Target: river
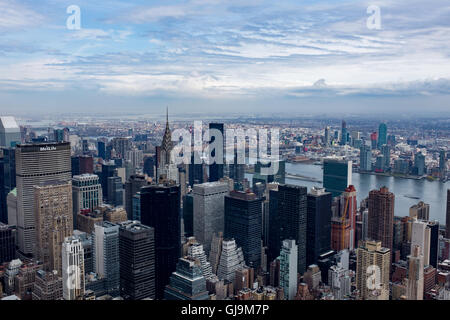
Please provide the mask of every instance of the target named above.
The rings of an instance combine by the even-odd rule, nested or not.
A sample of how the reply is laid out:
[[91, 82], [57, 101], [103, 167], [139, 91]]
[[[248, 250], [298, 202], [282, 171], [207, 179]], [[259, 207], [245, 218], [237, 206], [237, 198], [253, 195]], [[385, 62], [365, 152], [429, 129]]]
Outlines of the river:
[[[397, 216], [404, 216], [409, 215], [409, 208], [421, 200], [430, 205], [430, 220], [438, 220], [441, 224], [445, 224], [446, 216], [446, 205], [447, 189], [450, 189], [450, 182], [443, 183], [438, 181], [418, 180], [376, 175], [353, 173], [352, 178], [352, 182], [357, 191], [357, 195], [358, 203], [368, 196], [369, 192], [374, 189], [378, 189], [383, 186], [387, 186], [391, 192], [395, 193], [395, 210], [394, 214]], [[323, 181], [323, 171], [320, 165], [297, 163], [286, 163], [286, 173], [291, 173], [298, 174], [318, 179]], [[291, 184], [305, 186], [309, 189], [315, 186], [323, 187], [321, 183], [286, 178], [286, 183]], [[405, 196], [419, 197], [419, 199], [412, 199]], [[251, 174], [247, 174], [247, 178], [251, 181]]]

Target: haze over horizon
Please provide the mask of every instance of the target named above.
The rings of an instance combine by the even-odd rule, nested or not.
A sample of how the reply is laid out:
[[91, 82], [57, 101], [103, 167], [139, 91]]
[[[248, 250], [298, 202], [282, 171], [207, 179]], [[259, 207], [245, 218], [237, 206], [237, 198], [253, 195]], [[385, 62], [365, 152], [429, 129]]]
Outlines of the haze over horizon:
[[[1, 114], [53, 112], [104, 112], [158, 113], [168, 104], [173, 113], [252, 113], [291, 112], [312, 114], [331, 113], [423, 113], [448, 112], [450, 103], [450, 2], [443, 0], [431, 0], [424, 3], [420, 0], [346, 1], [329, 0], [281, 1], [276, 4], [264, 0], [236, 0], [132, 1], [79, 1], [75, 3], [44, 0], [39, 5], [29, 0], [0, 0], [0, 110]], [[70, 30], [66, 27], [67, 7], [72, 4], [79, 6], [81, 13], [81, 30]], [[366, 23], [371, 14], [366, 12], [370, 5], [379, 6], [381, 14], [381, 29], [369, 29]]]

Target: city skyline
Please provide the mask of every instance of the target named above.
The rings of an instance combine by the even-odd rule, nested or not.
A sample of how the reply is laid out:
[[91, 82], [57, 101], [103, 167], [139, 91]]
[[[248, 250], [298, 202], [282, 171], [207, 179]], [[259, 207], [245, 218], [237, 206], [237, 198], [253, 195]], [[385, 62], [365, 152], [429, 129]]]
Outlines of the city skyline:
[[[0, 39], [0, 97], [4, 102], [0, 112], [67, 111], [79, 112], [107, 108], [111, 111], [152, 112], [170, 103], [173, 112], [219, 112], [225, 109], [229, 112], [251, 111], [270, 112], [276, 106], [283, 112], [386, 112], [447, 111], [450, 89], [448, 74], [450, 67], [448, 40], [450, 23], [444, 16], [450, 7], [444, 0], [435, 0], [425, 3], [418, 1], [325, 1], [282, 1], [275, 6], [267, 1], [200, 1], [196, 0], [143, 2], [105, 1], [96, 2], [58, 3], [49, 0], [39, 5], [27, 0], [9, 0], [1, 3], [0, 31], [4, 31]], [[73, 11], [66, 12], [71, 4], [80, 8], [80, 30], [69, 30], [66, 24]], [[367, 9], [378, 5], [381, 20], [379, 28], [366, 25], [373, 12]]]

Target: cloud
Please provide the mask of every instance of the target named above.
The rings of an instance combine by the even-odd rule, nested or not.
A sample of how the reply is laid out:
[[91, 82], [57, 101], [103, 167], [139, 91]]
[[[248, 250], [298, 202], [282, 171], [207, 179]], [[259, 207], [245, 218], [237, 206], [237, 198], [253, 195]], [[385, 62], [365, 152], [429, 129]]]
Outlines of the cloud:
[[35, 27], [40, 24], [44, 21], [44, 17], [28, 6], [22, 5], [16, 1], [10, 0], [0, 0], [0, 31], [22, 29], [26, 27]]

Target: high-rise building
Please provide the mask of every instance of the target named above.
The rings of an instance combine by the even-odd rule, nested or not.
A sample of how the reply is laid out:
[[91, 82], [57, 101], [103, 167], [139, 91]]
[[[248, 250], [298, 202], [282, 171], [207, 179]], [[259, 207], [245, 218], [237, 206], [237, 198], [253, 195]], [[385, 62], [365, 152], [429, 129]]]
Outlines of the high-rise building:
[[386, 171], [390, 169], [390, 146], [389, 146], [385, 144], [381, 146], [381, 153], [383, 156], [384, 163], [383, 166], [384, 171]]
[[62, 247], [65, 238], [71, 236], [73, 231], [72, 186], [70, 181], [55, 181], [43, 183], [34, 187], [34, 210], [36, 233], [35, 257], [39, 260], [43, 262], [44, 270], [49, 271], [56, 270], [61, 277], [62, 263], [61, 257]]
[[18, 240], [19, 251], [23, 254], [28, 255], [33, 254], [33, 245], [36, 239], [35, 226], [36, 222], [33, 210], [33, 187], [49, 181], [70, 181], [71, 177], [70, 142], [62, 143], [36, 144], [28, 144], [18, 145], [16, 149], [16, 173], [17, 195], [17, 218]]
[[65, 239], [62, 245], [62, 264], [63, 296], [64, 300], [83, 300], [85, 289], [85, 278], [84, 255], [84, 249], [81, 240], [77, 237], [72, 236]]
[[378, 133], [378, 149], [381, 149], [382, 146], [387, 144], [387, 127], [386, 123], [380, 123]]
[[93, 236], [94, 270], [101, 279], [104, 279], [105, 292], [111, 296], [116, 297], [120, 295], [120, 267], [119, 244], [119, 226], [106, 221], [95, 225], [94, 233]]
[[135, 174], [130, 176], [130, 177], [125, 184], [125, 209], [127, 213], [129, 221], [130, 220], [132, 219], [132, 199], [135, 194], [140, 191], [141, 187], [148, 184], [148, 183], [144, 175], [136, 174]]
[[164, 134], [162, 140], [161, 146], [156, 149], [157, 165], [157, 178], [156, 176], [158, 182], [169, 181], [179, 182], [178, 177], [178, 168], [173, 162], [171, 154], [173, 149], [173, 144], [171, 136], [171, 131], [169, 126], [168, 115], [168, 111], [167, 109], [166, 120], [166, 125]]
[[327, 146], [329, 145], [330, 139], [330, 127], [328, 126], [325, 127], [324, 139], [323, 143]]
[[336, 300], [342, 300], [346, 297], [350, 296], [351, 292], [351, 280], [350, 271], [341, 264], [336, 265], [332, 265], [328, 271], [328, 284], [330, 287], [333, 295]]
[[32, 300], [59, 300], [63, 298], [63, 284], [62, 277], [55, 271], [50, 271], [38, 270], [36, 273], [35, 281], [32, 292]]
[[438, 264], [439, 252], [440, 245], [439, 243], [440, 233], [439, 228], [440, 230], [439, 222], [437, 221], [429, 221], [427, 227], [430, 231], [430, 238], [429, 259], [429, 264], [435, 268], [436, 269], [438, 268]]
[[340, 145], [346, 145], [347, 143], [347, 128], [345, 120], [343, 120], [342, 123], [341, 134]]
[[132, 142], [130, 137], [114, 137], [111, 142], [112, 146], [115, 151], [118, 158], [125, 159], [126, 156], [128, 151], [130, 150]]
[[307, 222], [307, 188], [293, 185], [280, 185], [278, 189], [278, 196], [277, 200], [278, 204], [277, 209], [277, 214], [279, 218], [279, 235], [282, 237], [295, 240], [297, 245], [298, 251], [297, 257], [298, 259], [298, 264], [297, 271], [302, 274], [306, 271], [306, 256]]
[[155, 176], [155, 155], [151, 154], [153, 155], [145, 156], [144, 155], [144, 160], [143, 158], [144, 164], [143, 169], [143, 173], [147, 175], [151, 178], [154, 178]]
[[[252, 179], [253, 185], [259, 182], [265, 185], [275, 182], [281, 184], [285, 184], [285, 160], [271, 160], [271, 162], [267, 164], [262, 164], [259, 160], [255, 165], [255, 171]], [[271, 167], [274, 168], [278, 168], [275, 174], [268, 174], [262, 171], [264, 169], [269, 171]]]
[[279, 286], [283, 288], [285, 296], [287, 300], [293, 300], [296, 294], [297, 290], [297, 274], [298, 256], [298, 249], [295, 240], [284, 240], [282, 246], [279, 258], [280, 262], [280, 282]]
[[331, 250], [331, 218], [332, 214], [331, 209], [331, 193], [327, 192], [322, 188], [317, 188], [313, 187], [307, 197], [307, 226], [306, 249], [306, 265], [311, 265], [316, 263], [320, 255]]
[[360, 296], [363, 300], [389, 300], [389, 281], [391, 257], [390, 249], [383, 247], [381, 241], [371, 241], [362, 241], [360, 246], [356, 251], [357, 260], [356, 275], [356, 287], [359, 292]]
[[361, 171], [370, 172], [372, 169], [372, 153], [370, 147], [366, 145], [362, 145], [360, 149], [360, 169]]
[[369, 192], [368, 209], [368, 239], [379, 241], [381, 241], [381, 246], [392, 250], [393, 245], [393, 227], [394, 215], [395, 195], [386, 187], [381, 187], [380, 190], [373, 190]]
[[141, 188], [141, 223], [155, 229], [156, 281], [156, 299], [162, 299], [164, 294], [164, 288], [169, 282], [170, 275], [175, 271], [177, 262], [180, 255], [181, 237], [180, 197], [180, 189], [179, 185], [152, 185]]
[[15, 228], [7, 225], [0, 222], [0, 264], [5, 262], [9, 262], [15, 259], [15, 249], [16, 251], [15, 244]]
[[74, 228], [77, 228], [76, 218], [79, 213], [84, 210], [88, 210], [92, 211], [103, 204], [103, 200], [101, 184], [98, 176], [94, 174], [84, 174], [72, 177], [72, 187], [73, 209], [73, 216]]
[[192, 193], [187, 193], [183, 198], [183, 218], [185, 237], [190, 237], [194, 235], [194, 227], [193, 222], [194, 216], [193, 210], [194, 202], [194, 198]]
[[98, 157], [104, 160], [106, 160], [106, 143], [103, 141], [98, 141], [97, 144], [97, 153]]
[[422, 176], [426, 174], [427, 172], [425, 162], [425, 156], [421, 153], [423, 152], [419, 152], [415, 154], [414, 159], [414, 173], [419, 176]]
[[193, 209], [193, 217], [194, 235], [198, 241], [204, 245], [205, 253], [209, 254], [213, 233], [224, 232], [224, 198], [229, 192], [228, 184], [224, 182], [208, 182], [194, 186], [192, 194], [194, 198]]
[[[210, 123], [209, 126], [209, 130], [214, 129], [218, 130], [221, 133], [222, 137], [222, 159], [220, 159], [220, 163], [214, 163], [210, 165], [209, 166], [209, 181], [212, 182], [219, 181], [224, 175], [224, 166], [225, 146], [224, 148], [225, 144], [224, 138], [225, 140], [224, 131], [224, 127], [223, 123]], [[215, 137], [213, 140], [213, 136], [210, 132], [210, 143], [215, 142]], [[212, 157], [216, 157], [216, 152], [214, 149], [211, 155]]]
[[431, 234], [431, 230], [428, 226], [428, 222], [415, 219], [412, 222], [411, 245], [411, 255], [413, 255], [416, 247], [419, 246], [424, 266], [428, 266], [430, 261], [430, 250]]
[[108, 178], [111, 177], [117, 176], [117, 167], [113, 160], [112, 162], [104, 163], [102, 165], [102, 170], [100, 176], [100, 181], [102, 186], [102, 190], [103, 200], [106, 201], [108, 197]]
[[114, 206], [123, 206], [124, 198], [124, 191], [123, 187], [122, 178], [118, 176], [108, 177], [108, 194], [107, 199], [108, 203]]
[[417, 245], [413, 247], [411, 255], [408, 256], [408, 272], [406, 289], [407, 293], [406, 295], [408, 300], [423, 300], [424, 286], [424, 276], [423, 278], [424, 266], [423, 257], [421, 253], [421, 247]]
[[370, 136], [371, 142], [371, 146], [372, 150], [375, 150], [377, 147], [377, 141], [378, 137], [377, 132], [372, 132]]
[[352, 184], [352, 161], [341, 160], [333, 159], [324, 159], [323, 164], [323, 186], [327, 192], [331, 192], [333, 197], [339, 196], [348, 186]]
[[445, 179], [447, 175], [447, 166], [446, 151], [444, 150], [440, 150], [439, 153], [439, 174], [441, 179]]
[[125, 299], [136, 300], [147, 298], [155, 299], [155, 254], [154, 229], [139, 223], [138, 221], [127, 221], [119, 224], [120, 279], [121, 296]]
[[179, 258], [175, 272], [170, 276], [170, 283], [165, 287], [164, 298], [167, 300], [208, 300], [209, 298], [208, 292], [206, 289], [206, 280], [202, 273], [199, 261], [191, 257], [186, 257], [182, 258]]
[[332, 207], [331, 230], [331, 248], [337, 252], [346, 249], [353, 250], [356, 245], [356, 223], [357, 201], [357, 195], [356, 190], [353, 185], [350, 185], [341, 195], [333, 199]]
[[135, 147], [126, 152], [126, 160], [130, 162], [132, 167], [135, 168], [142, 168], [143, 166], [143, 151], [138, 149]]
[[233, 284], [235, 278], [235, 271], [245, 266], [244, 256], [243, 255], [242, 248], [238, 247], [234, 239], [224, 239], [221, 243], [220, 255], [217, 270], [217, 275], [220, 280], [226, 280]]
[[421, 200], [419, 203], [410, 207], [409, 212], [409, 216], [412, 218], [416, 218], [416, 219], [428, 221], [429, 217], [430, 205], [425, 203]]
[[446, 215], [446, 237], [449, 238], [450, 238], [450, 189], [447, 189], [447, 198]]
[[2, 116], [0, 119], [0, 147], [6, 147], [8, 148], [13, 147], [21, 142], [21, 134], [20, 129], [14, 117], [6, 116]]
[[[16, 188], [16, 175], [15, 152], [15, 148], [1, 148], [0, 152], [0, 222], [10, 224], [13, 222], [8, 221], [8, 217], [7, 196], [12, 190]], [[4, 157], [1, 157], [2, 152]]]
[[212, 279], [212, 278], [216, 277], [212, 272], [211, 264], [208, 260], [202, 245], [193, 237], [189, 237], [186, 242], [183, 246], [183, 256], [188, 256], [198, 260], [200, 264], [201, 270], [202, 268], [202, 273], [206, 280]]
[[224, 234], [225, 238], [234, 238], [238, 246], [242, 248], [245, 260], [247, 265], [255, 269], [259, 269], [261, 262], [262, 210], [262, 199], [258, 198], [254, 193], [249, 193], [238, 191], [231, 191], [229, 196], [225, 196], [225, 221]]

